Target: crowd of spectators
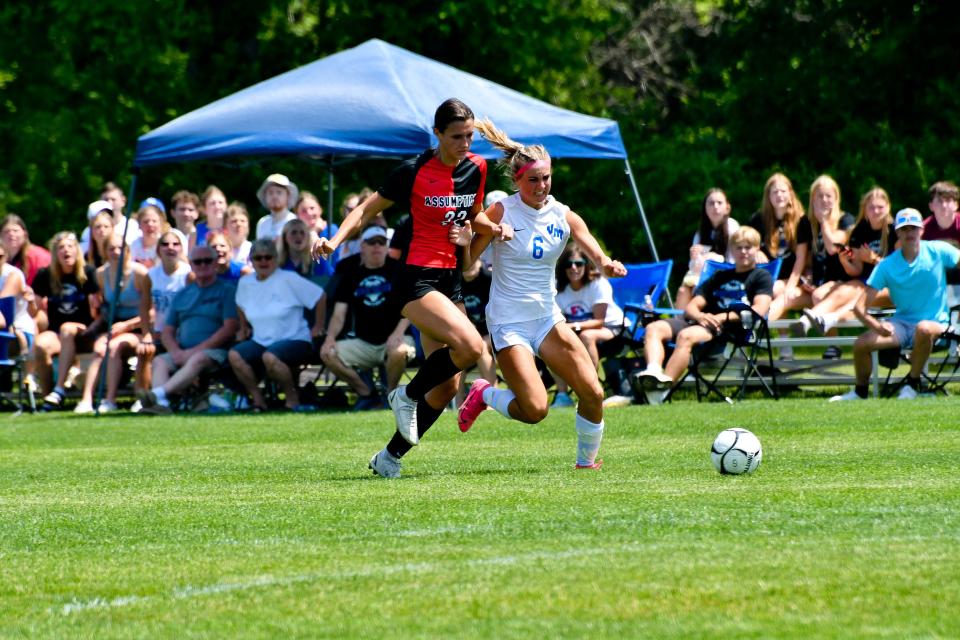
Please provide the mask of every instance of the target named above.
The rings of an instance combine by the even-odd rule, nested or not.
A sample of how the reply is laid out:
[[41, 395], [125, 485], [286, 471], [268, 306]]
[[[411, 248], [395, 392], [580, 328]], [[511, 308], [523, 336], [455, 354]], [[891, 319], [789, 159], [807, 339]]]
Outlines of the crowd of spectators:
[[[131, 374], [137, 398], [131, 409], [157, 414], [185, 407], [197, 380], [213, 374], [244, 396], [251, 411], [267, 410], [272, 402], [297, 412], [314, 408], [300, 398], [299, 373], [306, 364], [322, 365], [352, 388], [358, 410], [384, 407], [383, 393], [395, 387], [417, 351], [414, 334], [390, 296], [390, 284], [410, 238], [409, 220], [400, 218], [391, 229], [381, 215], [341, 248], [331, 260], [313, 261], [309, 251], [317, 237], [332, 237], [339, 227], [326, 217], [317, 197], [282, 174], [268, 175], [255, 194], [265, 213], [252, 225], [248, 208], [211, 184], [201, 194], [179, 189], [168, 201], [148, 196], [128, 219], [124, 214], [126, 196], [116, 184], [108, 182], [87, 209], [83, 232], [58, 231], [46, 246], [31, 241], [26, 220], [11, 213], [0, 223], [0, 296], [15, 298], [14, 327], [21, 352], [29, 353], [27, 382], [39, 392], [46, 410], [63, 409], [73, 389], [78, 413], [117, 411], [118, 392]], [[780, 277], [770, 284], [769, 319], [795, 315], [795, 333], [832, 333], [840, 321], [862, 316], [862, 304], [893, 306], [887, 287], [873, 287], [870, 277], [877, 265], [900, 250], [890, 196], [878, 186], [861, 195], [856, 216], [843, 210], [839, 185], [827, 175], [812, 182], [806, 207], [788, 177], [777, 172], [766, 181], [757, 211], [748, 219], [744, 236], [725, 192], [711, 188], [705, 196], [676, 303], [689, 314], [650, 332], [655, 363], [646, 373], [655, 383], [676, 379], [684, 367], [672, 360], [664, 374], [661, 342], [699, 333], [683, 329], [717, 311], [712, 291], [698, 281], [705, 259], [736, 263], [739, 248], [757, 245], [755, 263], [781, 259]], [[569, 245], [559, 261], [556, 274], [559, 308], [598, 366], [599, 345], [614, 338], [624, 319], [608, 284], [575, 245]], [[941, 180], [928, 189], [931, 215], [922, 222], [922, 238], [960, 246], [959, 191], [954, 183]], [[486, 336], [484, 312], [489, 293], [489, 262], [483, 257], [464, 269], [465, 310], [482, 335]], [[869, 327], [882, 338], [912, 344], [906, 336], [920, 322], [945, 319], [920, 317], [897, 333], [882, 324]], [[489, 342], [478, 365], [478, 374], [496, 385], [496, 364]], [[373, 192], [366, 190], [343, 199], [343, 216]], [[572, 404], [565, 382], [558, 379], [555, 406]], [[105, 376], [100, 406], [94, 406], [101, 369]], [[822, 357], [839, 358], [840, 350], [831, 346]], [[940, 252], [945, 267], [954, 254]], [[491, 192], [488, 205], [506, 193]], [[380, 370], [382, 380], [377, 386], [371, 373]]]

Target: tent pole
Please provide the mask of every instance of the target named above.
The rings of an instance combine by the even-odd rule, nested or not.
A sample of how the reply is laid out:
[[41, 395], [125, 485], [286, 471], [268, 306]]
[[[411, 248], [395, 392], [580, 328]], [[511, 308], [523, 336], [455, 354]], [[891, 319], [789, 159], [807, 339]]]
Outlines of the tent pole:
[[[654, 239], [648, 223], [642, 203], [629, 160], [626, 157], [624, 160], [625, 172], [630, 182], [637, 206], [638, 210], [650, 247], [654, 261], [659, 262], [660, 260], [655, 245]], [[668, 287], [666, 291], [666, 294], [671, 307], [673, 306], [673, 300]]]
[[333, 224], [334, 206], [334, 157], [332, 153], [328, 159], [328, 178], [327, 183], [328, 195], [327, 224]]
[[[139, 167], [133, 167], [132, 171], [131, 182], [128, 199], [128, 205], [123, 229], [121, 249], [119, 260], [120, 267], [117, 271], [114, 286], [115, 301], [119, 297], [123, 274], [123, 267], [125, 255], [128, 247], [126, 241], [128, 228], [134, 205], [137, 179], [139, 172]], [[109, 346], [112, 339], [112, 329], [114, 321], [116, 304], [112, 304], [108, 306], [107, 327], [107, 339], [104, 353], [99, 372], [98, 388], [94, 403], [95, 415], [100, 416], [99, 408], [103, 398], [105, 384], [107, 377], [107, 370], [109, 366]], [[90, 242], [96, 241], [91, 237]]]

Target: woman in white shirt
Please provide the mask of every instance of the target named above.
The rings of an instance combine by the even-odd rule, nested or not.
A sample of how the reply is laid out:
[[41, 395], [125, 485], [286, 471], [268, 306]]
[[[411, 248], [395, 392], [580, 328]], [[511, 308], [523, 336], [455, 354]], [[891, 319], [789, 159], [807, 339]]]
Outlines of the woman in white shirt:
[[[284, 394], [284, 402], [287, 409], [292, 411], [312, 409], [300, 404], [295, 374], [312, 359], [314, 349], [311, 341], [323, 331], [322, 315], [325, 310], [320, 303], [325, 295], [322, 288], [295, 273], [278, 268], [277, 247], [272, 239], [261, 238], [255, 241], [251, 250], [254, 272], [241, 278], [238, 284], [236, 298], [241, 342], [229, 351], [229, 363], [250, 396], [254, 413], [267, 410], [266, 400], [259, 386], [259, 381], [265, 375], [276, 381]], [[304, 310], [313, 310], [319, 320], [311, 331], [304, 317]]]
[[[502, 161], [519, 192], [498, 202], [477, 215], [473, 223], [478, 233], [470, 245], [468, 264], [485, 249], [492, 237], [502, 241], [494, 243], [493, 277], [486, 317], [495, 351], [509, 389], [497, 389], [481, 378], [474, 382], [457, 416], [461, 431], [468, 430], [487, 405], [509, 418], [528, 423], [538, 423], [548, 414], [547, 393], [535, 365], [537, 355], [575, 388], [580, 400], [574, 422], [577, 435], [576, 469], [598, 469], [603, 461], [596, 459], [603, 433], [603, 391], [587, 350], [560, 313], [553, 274], [557, 260], [570, 252], [564, 247], [571, 238], [581, 245], [584, 253], [595, 259], [605, 275], [613, 277], [626, 275], [625, 266], [605, 255], [581, 217], [551, 195], [552, 161], [542, 145], [523, 145], [508, 138], [487, 119], [475, 124], [484, 137], [506, 155]], [[591, 329], [604, 330], [606, 304], [599, 319], [590, 321]]]

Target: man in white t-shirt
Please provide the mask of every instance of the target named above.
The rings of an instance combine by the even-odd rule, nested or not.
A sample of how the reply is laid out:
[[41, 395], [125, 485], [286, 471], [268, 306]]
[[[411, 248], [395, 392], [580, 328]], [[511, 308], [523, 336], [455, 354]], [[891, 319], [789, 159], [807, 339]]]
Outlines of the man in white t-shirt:
[[280, 236], [286, 223], [293, 219], [297, 219], [295, 214], [289, 209], [297, 203], [299, 196], [299, 191], [296, 185], [286, 176], [282, 174], [272, 174], [266, 178], [257, 192], [257, 198], [263, 206], [269, 213], [258, 220], [256, 227], [255, 239], [263, 238], [272, 239]]

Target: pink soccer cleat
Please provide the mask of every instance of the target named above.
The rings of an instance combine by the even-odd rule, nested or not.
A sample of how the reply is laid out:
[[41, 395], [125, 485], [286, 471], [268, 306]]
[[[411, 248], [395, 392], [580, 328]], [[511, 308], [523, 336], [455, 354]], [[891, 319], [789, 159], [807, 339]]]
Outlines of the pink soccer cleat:
[[598, 458], [594, 463], [582, 465], [578, 464], [575, 465], [575, 469], [600, 469], [603, 465], [603, 460]]
[[477, 418], [486, 408], [487, 406], [483, 399], [483, 391], [492, 385], [484, 378], [477, 378], [472, 384], [465, 399], [458, 412], [458, 422], [460, 430], [465, 433], [470, 429]]

